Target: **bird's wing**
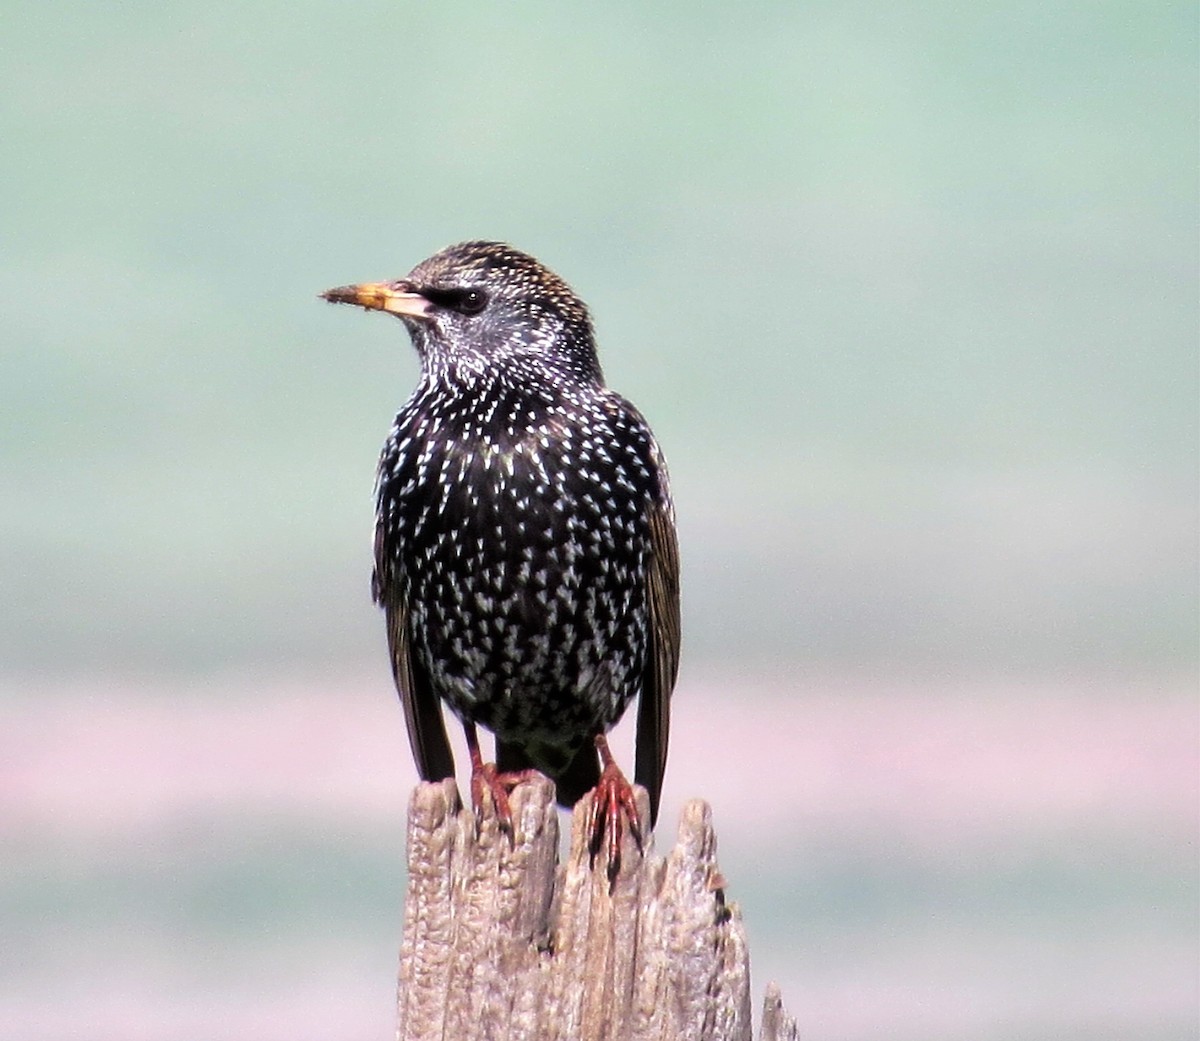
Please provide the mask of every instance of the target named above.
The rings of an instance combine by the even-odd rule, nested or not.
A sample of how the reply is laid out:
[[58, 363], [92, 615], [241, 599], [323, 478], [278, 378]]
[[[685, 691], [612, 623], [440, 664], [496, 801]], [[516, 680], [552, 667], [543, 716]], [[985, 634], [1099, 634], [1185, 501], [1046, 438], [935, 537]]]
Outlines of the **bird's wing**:
[[656, 819], [667, 756], [669, 729], [669, 704], [678, 669], [681, 637], [678, 544], [673, 514], [670, 505], [664, 502], [654, 506], [649, 519], [651, 554], [648, 571], [649, 627], [647, 665], [639, 704], [635, 764], [635, 780], [647, 789], [650, 798], [652, 827]]
[[413, 655], [407, 594], [389, 559], [381, 528], [377, 525], [375, 541], [375, 569], [372, 583], [375, 600], [384, 608], [390, 656], [395, 683], [404, 710], [410, 744], [420, 777], [426, 781], [435, 781], [454, 776], [454, 761], [449, 745], [439, 700], [425, 672]]

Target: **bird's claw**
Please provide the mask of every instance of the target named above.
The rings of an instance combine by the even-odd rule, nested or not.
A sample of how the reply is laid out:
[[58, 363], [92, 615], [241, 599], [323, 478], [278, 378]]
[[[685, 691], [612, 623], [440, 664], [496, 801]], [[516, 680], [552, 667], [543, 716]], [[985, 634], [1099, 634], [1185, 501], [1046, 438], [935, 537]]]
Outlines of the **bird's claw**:
[[589, 851], [593, 866], [602, 845], [606, 848], [607, 857], [606, 872], [611, 889], [619, 872], [621, 860], [622, 818], [626, 820], [639, 854], [644, 852], [640, 817], [632, 787], [614, 762], [608, 762], [604, 767], [599, 781], [594, 789], [587, 827], [590, 838]]
[[471, 798], [476, 824], [476, 838], [481, 833], [485, 816], [485, 806], [490, 797], [500, 831], [508, 836], [510, 842], [514, 840], [514, 830], [509, 795], [517, 785], [533, 778], [536, 771], [528, 770], [500, 772], [495, 763], [482, 763], [472, 769], [470, 784]]

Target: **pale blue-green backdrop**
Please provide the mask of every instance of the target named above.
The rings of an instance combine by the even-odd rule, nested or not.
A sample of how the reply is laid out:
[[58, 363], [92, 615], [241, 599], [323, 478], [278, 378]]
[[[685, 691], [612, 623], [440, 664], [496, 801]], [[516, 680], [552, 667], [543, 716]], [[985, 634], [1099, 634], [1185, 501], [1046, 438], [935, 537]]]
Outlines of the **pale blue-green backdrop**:
[[[1197, 10], [1190, 3], [6, 3], [0, 8], [0, 707], [57, 698], [65, 716], [95, 685], [203, 689], [210, 678], [376, 669], [386, 698], [380, 628], [367, 594], [371, 484], [378, 447], [417, 362], [398, 322], [324, 305], [318, 291], [342, 283], [398, 276], [445, 243], [472, 237], [503, 238], [543, 258], [592, 305], [608, 379], [649, 416], [671, 461], [685, 562], [686, 676], [772, 676], [781, 714], [804, 724], [779, 676], [960, 676], [965, 698], [975, 682], [1063, 676], [1195, 679], [1197, 625]], [[146, 930], [215, 930], [214, 949], [253, 941], [221, 930], [223, 908], [269, 903], [292, 863], [327, 865], [329, 877], [359, 879], [348, 907], [314, 882], [313, 930], [361, 929], [385, 953], [393, 939], [396, 853], [306, 837], [212, 884], [173, 925], [145, 911]], [[41, 1004], [20, 995], [52, 989], [54, 943], [37, 906], [66, 906], [59, 940], [120, 929], [126, 891], [174, 891], [140, 879], [135, 851], [99, 882], [77, 880], [45, 838], [45, 821], [15, 827], [22, 867], [4, 898], [16, 930], [46, 955], [39, 970], [10, 965], [15, 1005], [39, 1035]], [[1189, 856], [1173, 861], [1168, 903], [1176, 941], [1195, 927]], [[1047, 1036], [982, 1012], [975, 1037]], [[76, 1036], [238, 1037], [179, 1026]], [[1142, 1037], [1186, 1036], [1187, 1016], [1144, 1023]], [[903, 899], [905, 881], [884, 881], [871, 899]], [[905, 1023], [913, 1037], [939, 1037], [937, 1024]], [[297, 928], [292, 904], [280, 905], [280, 928]]]

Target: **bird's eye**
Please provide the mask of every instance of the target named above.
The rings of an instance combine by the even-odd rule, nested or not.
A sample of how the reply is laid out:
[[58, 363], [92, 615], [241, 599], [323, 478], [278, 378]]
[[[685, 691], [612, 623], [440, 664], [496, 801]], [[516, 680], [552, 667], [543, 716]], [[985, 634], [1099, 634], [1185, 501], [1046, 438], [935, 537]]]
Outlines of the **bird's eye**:
[[481, 290], [472, 288], [464, 290], [456, 308], [461, 313], [468, 316], [478, 314], [487, 306], [487, 295]]
[[466, 316], [473, 316], [483, 311], [489, 301], [487, 295], [483, 290], [476, 288], [446, 288], [428, 287], [421, 290], [422, 294], [438, 307], [455, 311]]

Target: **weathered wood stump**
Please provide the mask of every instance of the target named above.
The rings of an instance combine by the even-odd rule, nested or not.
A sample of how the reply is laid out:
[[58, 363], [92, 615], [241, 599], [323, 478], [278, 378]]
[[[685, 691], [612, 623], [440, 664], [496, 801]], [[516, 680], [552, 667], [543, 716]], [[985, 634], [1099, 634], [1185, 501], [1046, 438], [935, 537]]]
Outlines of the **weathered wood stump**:
[[[726, 903], [708, 804], [694, 799], [683, 809], [676, 846], [665, 859], [648, 847], [643, 857], [626, 834], [620, 870], [610, 887], [603, 863], [591, 866], [585, 828], [590, 794], [574, 810], [570, 850], [565, 865], [558, 864], [559, 831], [553, 784], [543, 778], [516, 787], [512, 797], [514, 835], [510, 841], [489, 815], [478, 832], [473, 812], [462, 807], [454, 781], [418, 785], [411, 800], [408, 829], [409, 873], [398, 991], [400, 1041], [751, 1041], [748, 951], [738, 909]], [[773, 985], [766, 999], [760, 1041], [795, 1041], [798, 1035]], [[649, 819], [645, 792], [636, 790], [643, 819]]]

